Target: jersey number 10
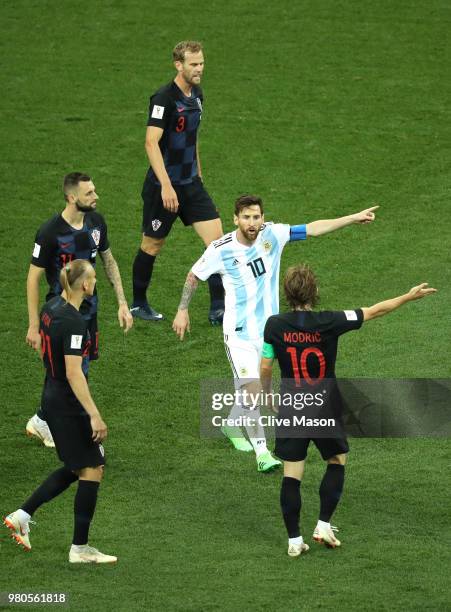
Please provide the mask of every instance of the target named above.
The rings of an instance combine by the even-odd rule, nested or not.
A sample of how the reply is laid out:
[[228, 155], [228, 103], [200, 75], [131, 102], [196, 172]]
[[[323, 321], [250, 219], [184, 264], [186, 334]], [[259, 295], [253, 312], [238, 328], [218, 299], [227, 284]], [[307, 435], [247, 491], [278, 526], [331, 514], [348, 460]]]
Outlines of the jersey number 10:
[[256, 278], [262, 275], [267, 272], [266, 271], [265, 266], [262, 258], [258, 258], [246, 264], [251, 268], [254, 278]]
[[[298, 359], [298, 353], [296, 347], [288, 347], [287, 350], [291, 358], [294, 379], [297, 387], [301, 387], [301, 378], [305, 380], [310, 385], [316, 385], [324, 378], [326, 369], [326, 363], [324, 353], [318, 348], [314, 347], [310, 347], [303, 350]], [[309, 373], [307, 362], [309, 355], [314, 355], [317, 357], [319, 364], [319, 373], [318, 378], [312, 378]]]

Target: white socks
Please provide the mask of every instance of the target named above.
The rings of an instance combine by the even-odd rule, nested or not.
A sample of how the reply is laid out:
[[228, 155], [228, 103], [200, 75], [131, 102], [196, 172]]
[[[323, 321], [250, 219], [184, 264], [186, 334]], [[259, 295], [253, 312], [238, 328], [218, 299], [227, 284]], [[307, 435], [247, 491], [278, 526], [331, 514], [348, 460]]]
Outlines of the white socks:
[[264, 454], [268, 452], [265, 435], [263, 427], [259, 422], [260, 416], [260, 410], [261, 409], [257, 408], [252, 410], [245, 409], [245, 414], [254, 421], [255, 424], [245, 426], [250, 441], [254, 449], [257, 458]]
[[[246, 429], [249, 439], [254, 449], [257, 458], [268, 451], [266, 444], [266, 440], [264, 430], [262, 426], [258, 421], [260, 417], [260, 410], [258, 409], [251, 410], [242, 407], [238, 404], [234, 404], [229, 414], [229, 419], [237, 420], [240, 417], [253, 419], [256, 423], [251, 425], [246, 425], [245, 429]], [[237, 427], [237, 436], [238, 438], [242, 429], [237, 426], [231, 426], [233, 427]], [[241, 437], [245, 437], [242, 433]]]
[[229, 414], [228, 419], [232, 419], [235, 421], [239, 419], [239, 417], [244, 417], [246, 413], [244, 409], [240, 406], [238, 404], [234, 404]]
[[290, 537], [288, 541], [289, 545], [298, 545], [303, 544], [303, 538], [302, 536], [298, 536], [300, 537], [291, 538]]
[[88, 546], [88, 544], [82, 545], [76, 545], [72, 544], [71, 547], [71, 552], [77, 553], [81, 553], [85, 552], [85, 551]]

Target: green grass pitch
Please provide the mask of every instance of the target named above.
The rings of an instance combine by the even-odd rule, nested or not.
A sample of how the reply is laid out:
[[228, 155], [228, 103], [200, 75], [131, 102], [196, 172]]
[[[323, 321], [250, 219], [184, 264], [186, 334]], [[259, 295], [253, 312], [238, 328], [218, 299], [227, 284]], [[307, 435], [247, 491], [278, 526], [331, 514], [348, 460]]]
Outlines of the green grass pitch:
[[[232, 229], [231, 205], [242, 191], [258, 192], [265, 200], [267, 220], [297, 223], [351, 213], [374, 203], [380, 204], [377, 221], [370, 227], [354, 227], [305, 243], [286, 246], [281, 272], [295, 262], [308, 261], [319, 274], [324, 308], [354, 308], [402, 293], [423, 280], [441, 290], [433, 298], [413, 304], [342, 339], [338, 363], [339, 376], [449, 378], [450, 161], [451, 133], [449, 65], [451, 9], [447, 0], [388, 1], [308, 0], [264, 3], [253, 0], [200, 0], [195, 4], [137, 0], [5, 0], [1, 7], [2, 94], [0, 104], [2, 193], [0, 235], [1, 262], [0, 331], [2, 354], [0, 441], [1, 514], [11, 512], [58, 463], [52, 452], [24, 437], [24, 425], [39, 403], [43, 372], [37, 356], [24, 344], [27, 325], [25, 283], [36, 228], [63, 205], [59, 183], [66, 172], [80, 170], [93, 175], [128, 296], [131, 288], [131, 266], [140, 239], [141, 185], [147, 166], [143, 143], [149, 93], [172, 78], [170, 51], [183, 38], [201, 39], [205, 46], [205, 107], [200, 142], [205, 181], [221, 212], [225, 230]], [[333, 522], [339, 525], [343, 546], [337, 552], [313, 547], [307, 557], [290, 561], [278, 504], [280, 474], [257, 475], [254, 458], [233, 452], [225, 440], [202, 440], [199, 435], [199, 381], [230, 375], [219, 329], [207, 327], [207, 288], [203, 285], [192, 303], [192, 334], [182, 345], [170, 331], [186, 272], [203, 249], [194, 233], [177, 223], [155, 268], [151, 303], [168, 317], [161, 325], [138, 323], [125, 340], [116, 322], [116, 305], [103, 273], [99, 271], [101, 360], [90, 368], [93, 394], [109, 426], [108, 465], [91, 534], [91, 543], [120, 557], [117, 567], [70, 567], [66, 559], [72, 531], [72, 491], [37, 511], [30, 555], [15, 548], [3, 532], [0, 541], [0, 592], [69, 592], [72, 610], [241, 610], [449, 610], [449, 439], [352, 440], [344, 495]], [[317, 487], [324, 466], [312, 450], [303, 483], [302, 533], [310, 539], [318, 511]]]

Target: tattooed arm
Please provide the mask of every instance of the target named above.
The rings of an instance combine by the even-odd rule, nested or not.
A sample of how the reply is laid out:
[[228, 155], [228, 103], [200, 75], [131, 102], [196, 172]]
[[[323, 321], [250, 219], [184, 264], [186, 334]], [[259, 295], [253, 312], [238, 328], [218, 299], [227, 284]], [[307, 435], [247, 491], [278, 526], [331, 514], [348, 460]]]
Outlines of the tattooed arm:
[[183, 288], [182, 295], [176, 316], [173, 322], [172, 328], [180, 338], [180, 340], [183, 340], [186, 331], [190, 332], [190, 323], [188, 311], [188, 307], [195, 292], [198, 286], [198, 279], [191, 270], [188, 274]]
[[120, 326], [126, 332], [133, 326], [133, 319], [129, 311], [125, 297], [118, 265], [112, 254], [111, 249], [107, 249], [106, 251], [100, 251], [100, 255], [104, 266], [105, 273], [107, 277], [114, 289], [119, 306], [118, 313], [118, 318]]

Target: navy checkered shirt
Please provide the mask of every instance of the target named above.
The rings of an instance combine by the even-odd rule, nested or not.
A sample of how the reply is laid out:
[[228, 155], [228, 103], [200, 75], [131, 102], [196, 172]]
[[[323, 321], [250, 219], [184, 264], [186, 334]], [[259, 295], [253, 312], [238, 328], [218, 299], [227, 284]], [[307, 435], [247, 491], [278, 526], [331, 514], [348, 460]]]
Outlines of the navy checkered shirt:
[[[61, 269], [72, 260], [79, 259], [88, 260], [95, 267], [97, 251], [106, 251], [109, 247], [106, 223], [100, 214], [93, 211], [85, 214], [82, 228], [78, 230], [69, 225], [59, 213], [41, 226], [36, 235], [34, 249], [31, 263], [36, 266], [45, 269], [49, 290], [46, 297], [46, 301], [61, 293], [62, 289], [59, 280]], [[80, 308], [80, 312], [86, 320], [96, 315], [98, 303], [97, 292], [95, 291], [94, 295], [85, 299]]]
[[[150, 99], [148, 125], [163, 128], [163, 134], [159, 143], [166, 170], [172, 184], [179, 185], [191, 183], [198, 174], [196, 151], [197, 133], [201, 119], [203, 95], [199, 87], [194, 86], [190, 98], [184, 95], [174, 81], [158, 90]], [[159, 182], [153, 170], [149, 168], [146, 179], [155, 183]]]

